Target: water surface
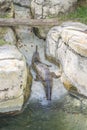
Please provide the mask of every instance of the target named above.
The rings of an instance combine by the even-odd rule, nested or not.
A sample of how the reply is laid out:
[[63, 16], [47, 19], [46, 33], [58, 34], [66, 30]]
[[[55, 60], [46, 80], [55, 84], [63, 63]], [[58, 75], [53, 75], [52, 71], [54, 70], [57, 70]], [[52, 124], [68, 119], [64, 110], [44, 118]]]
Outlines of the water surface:
[[73, 111], [73, 110], [69, 108], [67, 108], [71, 110], [69, 111], [68, 112], [66, 108], [65, 110], [63, 102], [58, 102], [60, 103], [48, 103], [48, 105], [42, 105], [39, 103], [29, 103], [29, 104], [25, 109], [23, 113], [19, 115], [11, 117], [1, 117], [0, 120], [0, 130], [83, 130], [87, 130], [87, 115], [81, 112], [79, 108]]

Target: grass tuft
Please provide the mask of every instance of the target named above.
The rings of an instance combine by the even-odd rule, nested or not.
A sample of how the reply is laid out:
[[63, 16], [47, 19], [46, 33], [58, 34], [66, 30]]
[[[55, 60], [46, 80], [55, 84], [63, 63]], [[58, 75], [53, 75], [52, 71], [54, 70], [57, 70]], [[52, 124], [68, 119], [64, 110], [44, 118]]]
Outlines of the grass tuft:
[[74, 12], [64, 15], [60, 16], [60, 18], [63, 22], [64, 19], [64, 21], [69, 20], [73, 20], [87, 24], [87, 7], [78, 7]]

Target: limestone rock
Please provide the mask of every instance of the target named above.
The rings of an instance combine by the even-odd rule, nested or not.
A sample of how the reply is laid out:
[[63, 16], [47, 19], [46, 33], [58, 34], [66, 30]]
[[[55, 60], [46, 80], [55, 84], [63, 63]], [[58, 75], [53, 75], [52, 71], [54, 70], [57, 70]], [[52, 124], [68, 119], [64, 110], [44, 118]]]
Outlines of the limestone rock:
[[[12, 29], [8, 27], [0, 27], [0, 45], [7, 44], [16, 44], [16, 40], [15, 35]], [[14, 14], [13, 1], [11, 0], [0, 0], [0, 18], [13, 18]]]
[[7, 45], [3, 46], [1, 46], [0, 49], [0, 113], [16, 113], [17, 111], [21, 111], [22, 108], [25, 102], [28, 98], [30, 94], [30, 90], [31, 80], [32, 80], [30, 74], [28, 70], [24, 56], [19, 52], [15, 46]]
[[38, 27], [40, 28], [35, 28], [33, 29], [35, 34], [38, 38], [43, 39], [45, 40], [48, 32], [51, 28], [52, 27], [45, 27], [47, 28], [43, 27]]
[[14, 8], [15, 18], [29, 18], [30, 19], [31, 18], [30, 13], [30, 9], [28, 8], [22, 7], [14, 4]]
[[9, 18], [13, 17], [14, 11], [13, 7], [13, 3], [12, 0], [0, 0], [0, 17], [2, 18], [6, 17]]
[[[33, 18], [38, 19], [45, 19], [43, 18], [47, 19], [57, 17], [59, 17], [57, 16], [63, 13], [67, 13], [69, 11], [73, 9], [73, 7], [75, 8], [74, 4], [75, 5], [77, 1], [78, 0], [65, 0], [67, 1], [63, 0], [32, 0], [31, 3], [31, 11]], [[44, 27], [44, 29], [42, 28], [38, 28], [38, 30], [39, 30], [37, 35], [38, 35], [43, 38], [44, 35], [46, 39], [46, 35], [48, 31], [50, 28]], [[45, 31], [42, 31], [43, 30]]]
[[12, 44], [12, 45], [16, 44], [16, 38], [14, 32], [11, 28], [7, 27], [0, 27], [0, 45], [8, 44]]
[[[20, 44], [24, 42], [25, 42], [25, 41], [29, 36], [29, 35], [31, 32], [32, 28], [28, 26], [17, 26], [19, 27], [15, 28], [15, 31], [18, 39], [17, 39], [19, 44]], [[30, 9], [29, 8], [21, 7], [17, 5], [14, 5], [15, 18], [22, 18], [26, 19], [24, 18], [30, 19], [31, 17], [30, 13]]]
[[86, 29], [87, 31], [87, 26], [83, 24], [79, 23], [67, 22], [69, 23], [65, 23], [58, 27], [58, 26], [51, 29], [48, 34], [47, 38], [46, 53], [47, 57], [52, 60], [60, 64], [62, 71], [61, 80], [64, 84], [65, 86], [68, 90], [72, 90], [77, 91], [77, 92], [86, 96], [87, 96], [87, 39], [87, 34]]
[[[65, 113], [70, 113], [74, 114], [75, 113], [79, 113], [83, 111], [84, 111], [83, 109], [83, 105], [79, 99], [76, 99], [76, 98], [69, 95], [67, 95], [64, 97], [63, 106], [63, 110], [67, 112]], [[85, 109], [85, 112], [87, 110]], [[86, 105], [85, 106], [86, 109]], [[81, 107], [82, 107], [82, 108], [81, 109]]]
[[61, 0], [53, 0], [55, 1], [51, 0], [32, 0], [31, 5], [31, 10], [35, 19], [36, 17], [37, 19], [42, 18], [47, 18], [51, 17], [58, 16], [58, 14], [67, 12], [67, 11], [71, 9], [73, 5], [78, 1], [76, 0], [65, 0], [67, 1]]
[[32, 0], [13, 0], [14, 4], [15, 4], [25, 7], [30, 7], [30, 1]]

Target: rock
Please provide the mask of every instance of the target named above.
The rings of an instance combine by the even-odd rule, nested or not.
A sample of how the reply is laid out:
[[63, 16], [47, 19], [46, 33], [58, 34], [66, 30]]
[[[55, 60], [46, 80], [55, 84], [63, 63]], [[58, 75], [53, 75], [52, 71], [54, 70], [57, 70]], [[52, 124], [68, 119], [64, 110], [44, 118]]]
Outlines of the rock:
[[[77, 99], [76, 98], [69, 95], [67, 95], [64, 97], [63, 106], [62, 105], [63, 110], [67, 113], [73, 113], [71, 114], [80, 113], [83, 111], [83, 107], [81, 101]], [[86, 105], [85, 106], [86, 108]], [[85, 110], [86, 110], [86, 109], [85, 108]]]
[[22, 7], [14, 4], [14, 8], [15, 18], [26, 18], [30, 19], [31, 18], [30, 13], [30, 9], [28, 8]]
[[35, 102], [39, 101], [46, 100], [46, 95], [44, 89], [44, 88], [41, 82], [39, 82], [33, 81], [32, 84], [31, 91], [31, 95], [29, 99], [29, 102]]
[[[9, 27], [0, 27], [0, 45], [9, 44], [16, 44], [16, 38], [13, 30]], [[0, 0], [0, 18], [13, 18], [14, 14], [13, 1], [11, 0]]]
[[65, 13], [70, 10], [71, 10], [72, 7], [73, 9], [73, 5], [76, 4], [77, 0], [65, 0], [67, 1], [61, 0], [63, 1], [59, 0], [53, 0], [55, 1], [51, 0], [32, 0], [31, 3], [31, 10], [34, 17], [35, 18], [39, 19], [40, 18], [44, 18], [55, 17], [59, 15], [61, 13]]
[[0, 45], [8, 44], [15, 45], [16, 43], [16, 38], [13, 30], [9, 27], [0, 27]]
[[14, 4], [19, 5], [24, 7], [28, 7], [26, 8], [30, 7], [30, 1], [32, 0], [13, 0]]
[[[67, 13], [69, 11], [75, 8], [75, 3], [76, 5], [77, 0], [65, 0], [67, 1], [61, 0], [53, 0], [55, 1], [51, 0], [32, 0], [31, 3], [31, 11], [33, 18], [38, 19], [46, 19], [55, 18], [59, 16], [61, 14]], [[41, 28], [37, 28], [38, 31], [36, 32], [39, 37], [44, 39], [46, 38], [46, 34], [47, 34], [50, 28], [45, 27], [43, 28], [39, 27]]]
[[38, 27], [40, 28], [35, 28], [33, 29], [35, 34], [38, 38], [43, 39], [45, 40], [48, 32], [51, 28], [52, 27], [45, 27], [47, 28], [43, 27]]
[[13, 4], [12, 0], [0, 0], [0, 17], [3, 18], [7, 18], [5, 17], [9, 18], [12, 18], [14, 13]]
[[67, 89], [69, 90], [73, 90], [78, 92], [79, 93], [85, 95], [83, 96], [87, 96], [87, 39], [87, 34], [85, 30], [87, 30], [87, 26], [83, 24], [79, 23], [67, 22], [69, 23], [65, 23], [58, 27], [53, 27], [49, 32], [47, 36], [46, 53], [46, 57], [47, 55], [48, 59], [53, 60], [55, 62], [60, 64], [62, 71], [61, 80], [64, 84]]
[[27, 67], [25, 59], [23, 55], [19, 52], [15, 46], [7, 45], [5, 45], [0, 47], [0, 112], [1, 114], [8, 113], [15, 113], [15, 115], [17, 111], [21, 111], [24, 104], [27, 100], [30, 94], [30, 89], [31, 81], [32, 81], [30, 73]]
[[[32, 28], [28, 26], [17, 26], [19, 27], [15, 28], [15, 30], [17, 37], [18, 43], [20, 44], [24, 42], [25, 42], [25, 41], [29, 36], [30, 32], [31, 34]], [[21, 7], [17, 5], [14, 5], [15, 17], [16, 18], [22, 18], [26, 19], [24, 18], [30, 19], [31, 17], [30, 13], [30, 9], [29, 8]]]
[[68, 92], [65, 88], [60, 79], [61, 78], [55, 78], [57, 79], [53, 78], [53, 82], [52, 95], [52, 101], [58, 101], [63, 99], [64, 97], [65, 99], [65, 95], [66, 96]]

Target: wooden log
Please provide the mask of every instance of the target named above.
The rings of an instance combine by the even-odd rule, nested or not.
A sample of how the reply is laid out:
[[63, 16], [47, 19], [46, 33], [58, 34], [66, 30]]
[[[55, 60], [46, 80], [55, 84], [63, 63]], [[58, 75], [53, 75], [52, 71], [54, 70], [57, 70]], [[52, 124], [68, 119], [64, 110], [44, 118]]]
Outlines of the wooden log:
[[26, 19], [12, 18], [7, 18], [9, 19], [5, 18], [0, 18], [0, 26], [17, 26], [22, 25], [34, 27], [42, 27], [51, 26], [55, 26], [60, 24], [60, 20], [59, 22], [58, 19]]

